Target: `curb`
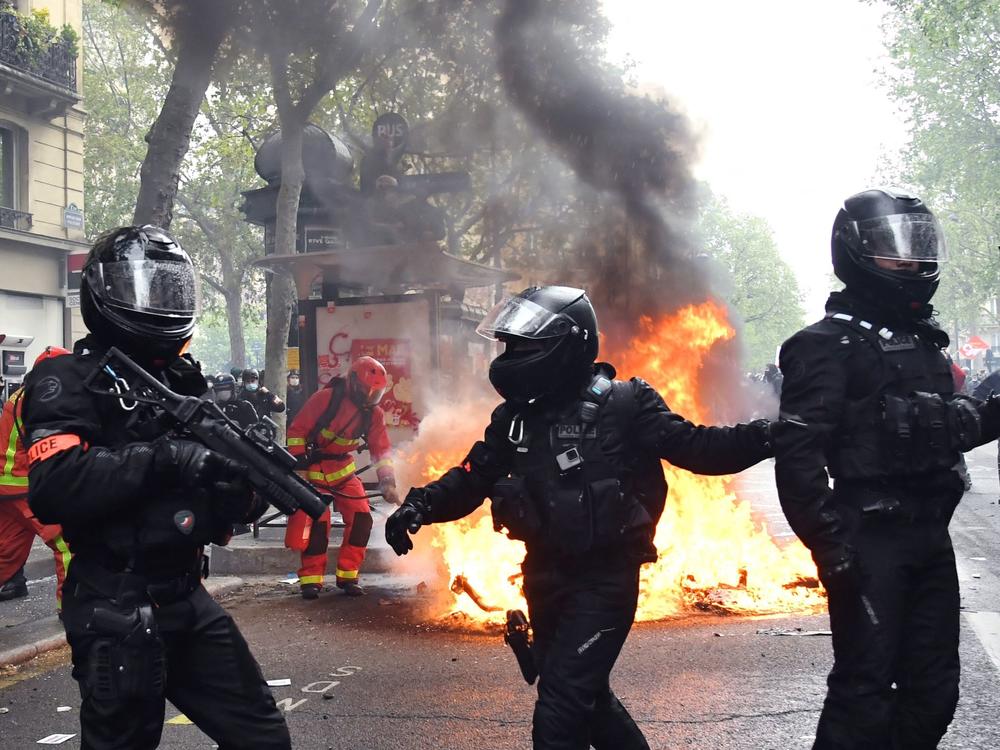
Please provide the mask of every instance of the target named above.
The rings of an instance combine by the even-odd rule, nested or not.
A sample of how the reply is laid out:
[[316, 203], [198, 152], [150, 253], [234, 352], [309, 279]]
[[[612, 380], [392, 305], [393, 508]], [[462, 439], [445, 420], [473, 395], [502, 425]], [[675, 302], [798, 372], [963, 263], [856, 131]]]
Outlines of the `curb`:
[[[9, 649], [0, 653], [0, 667], [16, 666], [24, 663], [43, 653], [60, 648], [67, 644], [65, 632], [39, 639], [31, 643]], [[237, 577], [218, 577], [204, 580], [204, 585], [209, 594], [215, 598], [232, 592], [244, 585], [244, 579]], [[42, 621], [57, 621], [57, 617], [53, 616]]]
[[67, 644], [65, 633], [61, 633], [23, 646], [16, 647], [0, 653], [0, 667], [20, 665], [34, 658], [42, 653], [62, 647]]

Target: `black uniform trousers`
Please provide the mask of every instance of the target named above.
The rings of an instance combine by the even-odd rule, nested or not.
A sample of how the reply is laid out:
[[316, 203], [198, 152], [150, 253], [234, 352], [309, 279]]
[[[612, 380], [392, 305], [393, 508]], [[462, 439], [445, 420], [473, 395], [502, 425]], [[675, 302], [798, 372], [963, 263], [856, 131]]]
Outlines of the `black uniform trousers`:
[[606, 568], [590, 565], [580, 568], [525, 568], [524, 587], [534, 639], [534, 653], [539, 672], [538, 695], [533, 718], [533, 747], [537, 750], [585, 750], [592, 746], [598, 750], [649, 750], [640, 730], [610, 688], [609, 676], [633, 623], [637, 604], [639, 580], [638, 563], [617, 561]]
[[154, 698], [122, 700], [98, 699], [93, 693], [91, 659], [101, 637], [86, 629], [95, 607], [115, 609], [110, 600], [74, 578], [74, 565], [70, 566], [63, 604], [64, 623], [72, 653], [73, 675], [80, 685], [82, 698], [81, 717], [82, 750], [143, 750], [159, 746], [164, 719], [165, 697], [225, 750], [288, 750], [291, 746], [289, 731], [257, 664], [235, 622], [201, 585], [187, 596], [154, 609], [154, 616], [165, 648], [165, 694]]
[[828, 692], [819, 722], [814, 750], [929, 750], [937, 747], [955, 713], [959, 691], [959, 659], [960, 603], [955, 557], [948, 529], [953, 503], [927, 513], [932, 501], [924, 500], [921, 508], [906, 508], [886, 513], [866, 515], [852, 509], [853, 545], [862, 570], [859, 586], [829, 591], [829, 606], [835, 663], [828, 679]]

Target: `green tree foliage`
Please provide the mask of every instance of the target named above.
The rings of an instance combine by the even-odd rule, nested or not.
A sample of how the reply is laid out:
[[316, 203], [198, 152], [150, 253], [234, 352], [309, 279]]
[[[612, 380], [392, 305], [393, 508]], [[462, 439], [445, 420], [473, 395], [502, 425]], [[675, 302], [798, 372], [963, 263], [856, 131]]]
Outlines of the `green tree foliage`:
[[[171, 230], [191, 254], [206, 283], [203, 304], [209, 314], [219, 307], [225, 314], [206, 317], [204, 327], [212, 320], [227, 322], [231, 353], [225, 358], [241, 366], [245, 359], [244, 321], [261, 321], [262, 309], [256, 303], [261, 293], [261, 275], [250, 273], [248, 262], [263, 252], [261, 235], [242, 220], [240, 192], [254, 181], [253, 162], [254, 147], [274, 125], [265, 72], [251, 61], [242, 61], [240, 75], [213, 86], [205, 100], [182, 168]], [[131, 222], [140, 183], [140, 168], [147, 151], [143, 138], [160, 112], [160, 106], [172, 79], [173, 64], [154, 18], [127, 5], [118, 9], [96, 0], [84, 2], [84, 94], [89, 112], [85, 157], [85, 176], [89, 229], [92, 234]]]
[[724, 199], [709, 195], [704, 198], [699, 224], [706, 266], [716, 289], [738, 314], [743, 323], [743, 342], [747, 369], [761, 371], [767, 363], [774, 362], [777, 347], [804, 324], [804, 313], [801, 294], [792, 270], [780, 256], [771, 228], [764, 219], [734, 211]]
[[888, 49], [899, 70], [891, 76], [893, 96], [910, 112], [910, 142], [899, 166], [890, 176], [918, 187], [945, 227], [951, 257], [944, 269], [942, 284], [935, 300], [951, 330], [975, 323], [985, 311], [984, 303], [996, 296], [1000, 279], [1000, 0], [890, 0], [886, 23]]

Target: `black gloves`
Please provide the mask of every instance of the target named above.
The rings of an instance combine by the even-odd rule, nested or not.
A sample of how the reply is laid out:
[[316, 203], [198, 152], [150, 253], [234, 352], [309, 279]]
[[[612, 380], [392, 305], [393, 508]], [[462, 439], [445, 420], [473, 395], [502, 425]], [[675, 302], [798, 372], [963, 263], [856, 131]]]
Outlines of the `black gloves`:
[[414, 547], [409, 535], [417, 532], [421, 526], [430, 523], [430, 511], [424, 490], [420, 488], [411, 488], [401, 506], [386, 520], [386, 541], [398, 555], [404, 555]]
[[154, 443], [154, 470], [160, 478], [173, 482], [180, 486], [195, 489], [201, 489], [230, 494], [242, 491], [245, 495], [249, 487], [244, 479], [246, 467], [242, 464], [213, 451], [194, 441], [179, 439], [161, 438]]

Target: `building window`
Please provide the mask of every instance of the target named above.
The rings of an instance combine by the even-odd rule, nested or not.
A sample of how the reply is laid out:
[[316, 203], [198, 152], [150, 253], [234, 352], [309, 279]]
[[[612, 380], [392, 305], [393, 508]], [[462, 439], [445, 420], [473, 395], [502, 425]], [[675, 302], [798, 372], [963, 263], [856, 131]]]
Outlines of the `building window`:
[[15, 145], [15, 134], [11, 129], [0, 127], [0, 207], [16, 208]]

